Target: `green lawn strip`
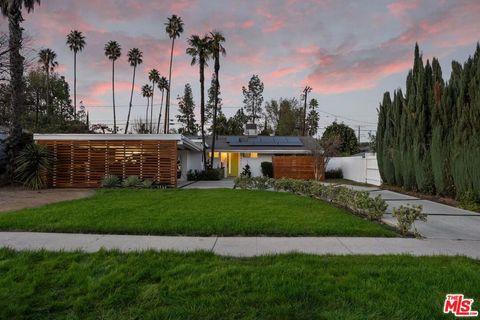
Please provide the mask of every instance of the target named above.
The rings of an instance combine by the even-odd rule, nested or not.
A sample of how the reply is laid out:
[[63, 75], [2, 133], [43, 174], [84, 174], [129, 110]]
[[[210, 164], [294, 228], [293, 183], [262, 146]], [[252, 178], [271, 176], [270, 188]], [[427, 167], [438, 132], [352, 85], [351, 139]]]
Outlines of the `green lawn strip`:
[[442, 316], [443, 301], [447, 293], [463, 293], [466, 297], [475, 299], [474, 309], [479, 310], [480, 262], [462, 257], [362, 256], [314, 256], [295, 254], [249, 258], [226, 258], [204, 252], [186, 253], [161, 252], [123, 253], [102, 251], [94, 254], [80, 253], [22, 252], [0, 249], [0, 319], [7, 319], [160, 319], [287, 319], [432, 319], [451, 318]]
[[395, 232], [383, 225], [365, 220], [346, 211], [319, 200], [295, 195], [287, 193], [223, 189], [195, 190], [148, 190], [120, 189], [118, 190], [98, 190], [95, 196], [84, 199], [54, 204], [32, 209], [27, 209], [9, 213], [0, 214], [0, 230], [11, 230], [129, 234], [183, 235], [202, 236], [220, 235], [227, 236], [239, 235], [300, 236], [372, 236], [389, 237], [396, 236]]

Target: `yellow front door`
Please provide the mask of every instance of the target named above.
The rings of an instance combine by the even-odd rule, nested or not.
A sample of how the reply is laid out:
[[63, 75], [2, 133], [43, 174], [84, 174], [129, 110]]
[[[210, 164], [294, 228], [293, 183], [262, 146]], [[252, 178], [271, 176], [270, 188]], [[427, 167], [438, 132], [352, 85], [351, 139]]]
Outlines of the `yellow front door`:
[[239, 153], [228, 153], [227, 162], [227, 175], [230, 177], [234, 177], [238, 176], [239, 172], [239, 160], [240, 156]]

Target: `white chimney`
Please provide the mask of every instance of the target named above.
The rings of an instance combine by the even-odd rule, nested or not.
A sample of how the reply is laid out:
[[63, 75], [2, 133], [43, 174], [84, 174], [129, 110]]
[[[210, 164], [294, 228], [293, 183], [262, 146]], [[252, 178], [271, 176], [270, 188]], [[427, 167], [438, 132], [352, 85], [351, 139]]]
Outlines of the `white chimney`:
[[245, 134], [246, 136], [250, 136], [254, 137], [258, 135], [257, 130], [257, 125], [252, 123], [253, 124], [246, 124], [245, 127]]

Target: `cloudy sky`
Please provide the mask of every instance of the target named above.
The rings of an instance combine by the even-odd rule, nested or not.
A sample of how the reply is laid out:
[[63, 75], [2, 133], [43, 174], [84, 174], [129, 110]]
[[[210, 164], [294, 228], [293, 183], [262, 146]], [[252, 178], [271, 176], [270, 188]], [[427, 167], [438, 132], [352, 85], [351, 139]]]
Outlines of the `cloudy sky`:
[[[406, 73], [411, 66], [414, 44], [418, 42], [425, 58], [438, 57], [444, 70], [444, 77], [449, 77], [451, 60], [464, 61], [474, 50], [480, 35], [480, 0], [398, 0], [394, 1], [380, 0], [345, 1], [341, 0], [188, 0], [165, 1], [153, 0], [42, 0], [41, 6], [25, 18], [25, 30], [32, 38], [34, 48], [51, 48], [58, 53], [59, 71], [71, 82], [73, 75], [73, 56], [65, 44], [66, 35], [73, 29], [81, 30], [86, 36], [87, 46], [78, 58], [78, 101], [82, 100], [90, 112], [92, 122], [112, 123], [111, 98], [111, 64], [104, 55], [104, 44], [111, 39], [121, 43], [124, 53], [117, 64], [116, 77], [117, 102], [119, 109], [117, 116], [120, 123], [126, 122], [132, 71], [126, 60], [126, 52], [134, 46], [144, 51], [144, 62], [139, 68], [133, 113], [135, 118], [144, 114], [146, 100], [139, 95], [139, 87], [147, 82], [147, 71], [156, 67], [162, 75], [168, 76], [170, 40], [166, 34], [164, 24], [171, 14], [181, 15], [185, 24], [185, 31], [175, 45], [174, 57], [172, 98], [177, 98], [186, 83], [192, 84], [197, 105], [199, 104], [198, 66], [190, 66], [190, 58], [185, 53], [187, 37], [217, 29], [225, 34], [227, 55], [221, 62], [221, 82], [225, 113], [230, 116], [243, 104], [241, 89], [253, 74], [258, 74], [265, 84], [264, 98], [299, 97], [303, 86], [308, 85], [313, 88], [312, 97], [319, 99], [322, 128], [336, 119], [356, 128], [361, 126], [363, 140], [376, 126], [376, 109], [384, 91], [404, 87]], [[172, 113], [175, 114], [177, 100], [173, 99]], [[7, 28], [4, 19], [0, 27]], [[157, 94], [155, 104], [160, 102]]]

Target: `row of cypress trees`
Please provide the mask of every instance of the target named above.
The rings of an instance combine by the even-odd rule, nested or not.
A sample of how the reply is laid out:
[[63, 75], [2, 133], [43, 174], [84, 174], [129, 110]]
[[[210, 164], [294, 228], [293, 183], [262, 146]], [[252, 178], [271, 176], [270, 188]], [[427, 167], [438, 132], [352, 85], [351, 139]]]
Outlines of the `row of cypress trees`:
[[385, 183], [425, 193], [460, 197], [467, 195], [480, 199], [480, 47], [477, 43], [475, 54], [462, 65], [456, 61], [452, 61], [452, 72], [449, 80], [445, 83], [440, 65], [436, 58], [424, 64], [417, 44], [415, 48], [414, 64], [407, 77], [405, 95], [400, 88], [392, 94], [385, 92], [379, 108], [379, 118], [377, 132], [377, 156], [381, 177]]

